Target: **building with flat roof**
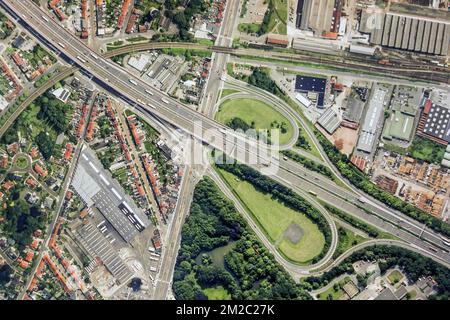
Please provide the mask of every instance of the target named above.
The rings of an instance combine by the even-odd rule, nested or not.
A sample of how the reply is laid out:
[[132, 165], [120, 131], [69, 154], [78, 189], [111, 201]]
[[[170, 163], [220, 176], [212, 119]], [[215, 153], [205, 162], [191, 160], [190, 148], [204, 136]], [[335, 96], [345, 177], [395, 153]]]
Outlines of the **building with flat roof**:
[[398, 86], [395, 90], [391, 103], [390, 108], [391, 113], [390, 117], [386, 119], [382, 137], [387, 140], [391, 140], [395, 139], [409, 142], [412, 138], [415, 128], [415, 120], [419, 109], [422, 93], [417, 88]]
[[86, 224], [79, 228], [76, 235], [77, 239], [90, 255], [94, 259], [100, 259], [101, 261], [112, 275], [122, 284], [130, 280], [134, 274], [121, 258], [110, 242], [102, 234], [96, 227], [91, 224]]
[[295, 91], [307, 94], [309, 99], [312, 95], [317, 97], [316, 101], [315, 101], [318, 107], [322, 108], [324, 105], [325, 92], [327, 83], [327, 79], [325, 78], [311, 77], [309, 76], [297, 75], [295, 85]]
[[389, 90], [384, 88], [379, 85], [375, 85], [370, 99], [368, 105], [366, 114], [361, 130], [359, 139], [357, 145], [357, 150], [362, 151], [366, 153], [372, 153], [377, 137], [377, 131], [378, 125], [383, 114], [385, 101], [386, 96]]
[[364, 102], [356, 95], [352, 95], [348, 98], [343, 115], [344, 120], [346, 120], [352, 122], [359, 123], [360, 120], [364, 109]]
[[135, 56], [130, 57], [127, 64], [134, 68], [140, 72], [143, 72], [150, 61], [150, 57], [149, 56], [145, 54], [142, 54], [137, 57]]
[[83, 147], [72, 182], [73, 187], [84, 203], [88, 207], [95, 207], [111, 224], [120, 236], [127, 242], [131, 241], [138, 233], [143, 231], [149, 224], [147, 217], [136, 206], [130, 197], [126, 195], [123, 189], [117, 182], [110, 178], [109, 174], [105, 171], [93, 153], [87, 147]]

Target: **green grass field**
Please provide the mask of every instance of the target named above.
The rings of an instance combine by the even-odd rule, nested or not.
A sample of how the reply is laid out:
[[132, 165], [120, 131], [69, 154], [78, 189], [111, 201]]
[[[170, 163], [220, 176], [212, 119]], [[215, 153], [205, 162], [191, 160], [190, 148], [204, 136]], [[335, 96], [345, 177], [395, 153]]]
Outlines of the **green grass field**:
[[318, 299], [321, 300], [327, 300], [329, 295], [331, 295], [332, 299], [330, 300], [339, 300], [345, 293], [343, 289], [342, 288], [347, 282], [351, 281], [349, 277], [346, 277], [346, 278], [342, 280], [338, 283], [339, 285], [338, 290], [335, 290], [333, 286], [328, 289], [324, 292], [318, 295]]
[[228, 95], [239, 92], [239, 91], [232, 89], [223, 89], [221, 92], [221, 96], [219, 97], [223, 98]]
[[339, 227], [338, 230], [338, 244], [335, 253], [333, 254], [333, 258], [336, 258], [346, 251], [352, 247], [368, 240], [368, 239], [361, 236], [348, 229], [343, 227]]
[[278, 24], [274, 31], [276, 33], [286, 35], [287, 33], [287, 27], [286, 25], [288, 17], [287, 9], [288, 5], [287, 0], [274, 0], [274, 4], [275, 14], [278, 20]]
[[221, 104], [215, 120], [225, 124], [235, 117], [240, 118], [250, 125], [253, 121], [255, 125], [255, 129], [271, 129], [271, 124], [276, 121], [280, 124], [285, 121], [287, 128], [287, 132], [279, 134], [281, 145], [288, 143], [293, 135], [293, 129], [292, 125], [287, 118], [267, 104], [257, 100], [245, 98], [240, 98], [238, 99], [228, 100]]
[[238, 25], [238, 28], [239, 32], [242, 32], [250, 34], [253, 33], [257, 33], [259, 30], [261, 25], [260, 24], [250, 23], [242, 23]]
[[[325, 243], [324, 237], [316, 225], [302, 213], [295, 211], [285, 206], [280, 202], [272, 198], [270, 194], [265, 194], [255, 189], [255, 187], [246, 181], [238, 181], [236, 176], [223, 170], [218, 170], [228, 184], [246, 207], [254, 219], [266, 234], [268, 238], [286, 258], [296, 263], [305, 264], [321, 253]], [[296, 244], [285, 238], [285, 232], [291, 224], [295, 224], [303, 230], [303, 235]]]
[[21, 156], [16, 159], [16, 166], [20, 169], [26, 169], [28, 167], [28, 163], [26, 158], [23, 156]]
[[209, 300], [231, 300], [231, 296], [226, 289], [222, 286], [215, 286], [217, 287], [203, 289], [203, 293], [207, 296]]
[[393, 270], [387, 277], [389, 281], [392, 285], [396, 284], [402, 280], [404, 276], [397, 270]]

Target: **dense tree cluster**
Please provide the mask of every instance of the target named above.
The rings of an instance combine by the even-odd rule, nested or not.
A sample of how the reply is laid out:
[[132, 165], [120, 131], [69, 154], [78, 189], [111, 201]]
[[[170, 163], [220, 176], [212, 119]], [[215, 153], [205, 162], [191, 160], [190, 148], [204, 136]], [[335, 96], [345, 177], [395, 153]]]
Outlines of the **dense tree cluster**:
[[9, 237], [17, 243], [19, 249], [21, 250], [31, 243], [32, 239], [32, 235], [35, 230], [44, 228], [45, 217], [41, 213], [38, 208], [29, 206], [24, 200], [19, 200], [9, 204], [2, 214], [5, 219], [2, 226], [2, 231], [9, 235]]
[[272, 14], [274, 14], [274, 5], [273, 0], [269, 0], [268, 8], [267, 9], [264, 16], [263, 21], [258, 31], [258, 35], [260, 36], [265, 34], [271, 31], [270, 29], [269, 31], [269, 26]]
[[[167, 0], [164, 4], [166, 9], [165, 13], [167, 17], [171, 19], [177, 26], [179, 30], [179, 36], [182, 41], [192, 40], [193, 36], [188, 32], [193, 18], [197, 14], [202, 13], [206, 11], [210, 3], [202, 0], [192, 0], [188, 1], [182, 0]], [[181, 7], [185, 7], [181, 9]]]
[[329, 225], [323, 215], [307, 201], [292, 190], [263, 175], [257, 171], [245, 165], [235, 163], [231, 165], [231, 161], [224, 161], [216, 161], [218, 167], [225, 170], [250, 183], [261, 192], [269, 193], [285, 205], [304, 214], [315, 223], [323, 234], [325, 239], [325, 244], [321, 253], [313, 259], [313, 263], [319, 261], [327, 252], [331, 244], [331, 230]]
[[446, 300], [450, 299], [450, 269], [445, 267], [429, 258], [412, 251], [400, 247], [388, 246], [372, 246], [372, 247], [359, 250], [354, 253], [343, 261], [340, 265], [333, 268], [319, 277], [309, 277], [305, 279], [305, 283], [311, 286], [311, 288], [316, 289], [326, 285], [335, 278], [345, 273], [350, 273], [354, 272], [352, 264], [358, 261], [378, 261], [382, 273], [391, 268], [397, 265], [404, 270], [409, 279], [413, 282], [417, 281], [421, 277], [430, 276], [434, 278], [437, 283], [437, 289], [438, 293], [432, 298]]
[[359, 229], [367, 233], [370, 237], [377, 238], [380, 234], [380, 233], [376, 228], [371, 226], [356, 218], [337, 208], [328, 204], [325, 204], [324, 207], [330, 212], [334, 215], [338, 216], [341, 219], [354, 227]]
[[[298, 285], [293, 281], [251, 231], [244, 219], [238, 213], [230, 200], [225, 197], [211, 179], [205, 178], [196, 185], [190, 213], [183, 228], [181, 245], [174, 274], [173, 289], [177, 299], [207, 299], [202, 289], [221, 285], [231, 294], [232, 299], [310, 299], [309, 295]], [[224, 267], [214, 266], [206, 254], [202, 254], [202, 263], [198, 265], [195, 260], [200, 254], [225, 245], [233, 241], [235, 245], [225, 256]]]
[[433, 229], [450, 237], [450, 225], [443, 221], [434, 217], [433, 216], [422, 211], [412, 204], [405, 202], [399, 198], [383, 190], [370, 181], [370, 179], [363, 173], [356, 168], [350, 161], [347, 156], [343, 154], [316, 129], [314, 132], [322, 147], [330, 160], [338, 169], [345, 178], [360, 190], [370, 195], [376, 199], [401, 212], [419, 221], [428, 225]]
[[295, 145], [300, 148], [306, 150], [312, 150], [312, 148], [309, 142], [305, 137], [303, 133], [303, 129], [299, 127], [299, 136], [297, 141]]
[[1, 287], [9, 283], [11, 279], [12, 269], [9, 265], [5, 264], [0, 266], [0, 287]]
[[68, 121], [67, 114], [71, 107], [70, 105], [65, 104], [51, 95], [48, 90], [47, 93], [35, 100], [35, 104], [39, 106], [40, 110], [37, 117], [41, 120], [45, 120], [54, 128], [57, 133], [63, 133], [67, 131], [69, 122]]
[[35, 137], [35, 142], [37, 145], [44, 158], [47, 160], [53, 155], [55, 145], [53, 140], [46, 132], [42, 131]]
[[18, 132], [16, 126], [13, 125], [9, 127], [1, 138], [0, 142], [8, 145], [16, 141], [18, 141]]
[[238, 117], [234, 117], [225, 124], [229, 127], [234, 130], [238, 130], [239, 129], [244, 131], [245, 132], [253, 127], [250, 125], [244, 120]]
[[268, 73], [265, 69], [259, 68], [255, 68], [252, 73], [248, 80], [248, 83], [252, 85], [260, 88], [269, 92], [273, 94], [278, 95], [282, 94], [282, 92], [275, 82], [270, 77]]

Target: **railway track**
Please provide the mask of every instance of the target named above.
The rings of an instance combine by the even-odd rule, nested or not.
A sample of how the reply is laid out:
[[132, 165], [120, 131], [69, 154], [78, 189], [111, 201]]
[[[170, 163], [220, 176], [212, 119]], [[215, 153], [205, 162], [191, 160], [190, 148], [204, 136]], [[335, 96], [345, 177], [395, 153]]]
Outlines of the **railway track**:
[[65, 67], [56, 74], [54, 75], [45, 82], [40, 87], [33, 91], [11, 115], [8, 119], [3, 125], [0, 129], [0, 138], [5, 133], [18, 117], [34, 100], [44, 93], [55, 84], [60, 81], [64, 79], [74, 73], [78, 69], [75, 67]]
[[115, 56], [132, 52], [170, 48], [175, 49], [208, 50], [220, 53], [231, 54], [239, 56], [253, 56], [273, 59], [295, 61], [315, 64], [328, 65], [332, 67], [336, 67], [360, 71], [388, 74], [398, 77], [399, 76], [421, 80], [438, 82], [450, 84], [450, 72], [445, 68], [440, 68], [432, 67], [420, 64], [396, 63], [391, 66], [380, 65], [374, 60], [369, 60], [361, 58], [349, 60], [343, 57], [335, 59], [331, 59], [327, 57], [318, 57], [298, 52], [298, 53], [283, 52], [258, 49], [249, 49], [243, 48], [237, 49], [228, 47], [204, 45], [193, 43], [163, 42], [146, 43], [126, 45], [105, 53], [103, 57], [110, 58]]

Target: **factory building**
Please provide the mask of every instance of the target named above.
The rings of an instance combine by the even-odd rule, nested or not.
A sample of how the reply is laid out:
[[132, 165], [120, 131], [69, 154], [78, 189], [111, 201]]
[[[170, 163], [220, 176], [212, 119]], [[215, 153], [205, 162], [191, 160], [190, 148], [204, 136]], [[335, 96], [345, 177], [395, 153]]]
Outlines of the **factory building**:
[[389, 91], [377, 85], [373, 91], [373, 94], [369, 102], [366, 114], [361, 130], [357, 146], [357, 150], [370, 154], [373, 151], [375, 143], [377, 139], [377, 129], [381, 118], [383, 114], [385, 101], [385, 100]]
[[427, 100], [424, 107], [419, 123], [417, 131], [418, 135], [431, 140], [442, 145], [447, 146], [450, 142], [450, 110], [442, 106], [437, 105], [433, 104], [431, 100]]
[[437, 55], [447, 55], [448, 51], [450, 35], [450, 21], [441, 20], [425, 17], [414, 16], [409, 14], [389, 12], [387, 13], [373, 12], [366, 10], [361, 14], [360, 28], [360, 32], [370, 34], [370, 43], [392, 48]]
[[312, 30], [317, 36], [332, 37], [337, 36], [339, 29], [341, 10], [341, 0], [299, 0], [297, 6], [297, 13], [296, 28], [304, 30]]

